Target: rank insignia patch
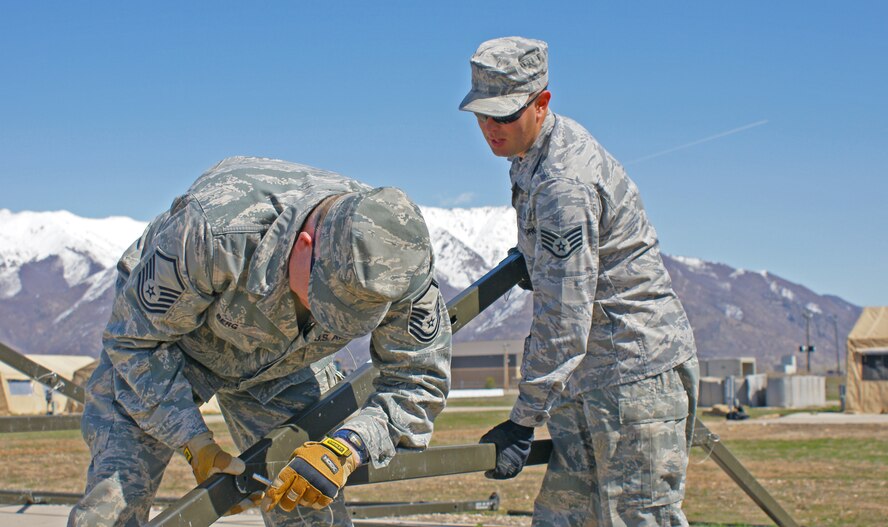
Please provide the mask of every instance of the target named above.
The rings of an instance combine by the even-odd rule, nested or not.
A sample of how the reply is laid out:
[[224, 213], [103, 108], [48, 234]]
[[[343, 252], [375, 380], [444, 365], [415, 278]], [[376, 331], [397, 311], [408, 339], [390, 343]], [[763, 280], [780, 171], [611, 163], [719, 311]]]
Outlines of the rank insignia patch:
[[418, 342], [426, 344], [434, 340], [438, 334], [441, 323], [437, 305], [438, 301], [439, 291], [437, 282], [432, 280], [429, 286], [419, 299], [412, 302], [408, 323], [408, 331]]
[[141, 305], [148, 313], [161, 314], [166, 313], [176, 302], [184, 291], [185, 287], [181, 276], [179, 272], [177, 258], [168, 256], [157, 249], [138, 275], [138, 297]]
[[582, 247], [583, 243], [583, 233], [581, 225], [569, 229], [562, 233], [551, 231], [544, 229], [540, 229], [540, 235], [542, 246], [554, 256], [563, 259], [567, 258]]

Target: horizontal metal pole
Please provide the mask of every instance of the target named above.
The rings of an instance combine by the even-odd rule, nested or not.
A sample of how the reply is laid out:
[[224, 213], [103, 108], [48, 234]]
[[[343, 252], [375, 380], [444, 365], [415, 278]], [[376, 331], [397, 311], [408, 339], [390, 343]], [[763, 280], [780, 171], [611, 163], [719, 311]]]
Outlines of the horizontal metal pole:
[[403, 516], [409, 515], [424, 514], [459, 513], [465, 512], [494, 511], [498, 510], [500, 501], [498, 496], [495, 492], [491, 497], [485, 500], [438, 502], [407, 502], [373, 503], [347, 502], [346, 505], [352, 518], [357, 519]]
[[[59, 505], [57, 504], [72, 505], [78, 503], [83, 496], [83, 493], [76, 493], [34, 490], [0, 490], [0, 504], [9, 505]], [[175, 497], [161, 497], [154, 498], [155, 504], [164, 503], [173, 503], [179, 498]]]
[[53, 504], [76, 504], [83, 495], [79, 493], [69, 493], [42, 491], [20, 490], [0, 490], [0, 504], [9, 505]]
[[46, 432], [51, 431], [80, 429], [81, 414], [68, 414], [64, 415], [43, 415], [21, 416], [8, 416], [0, 417], [0, 433]]
[[[462, 512], [469, 511], [493, 511], [498, 509], [499, 503], [499, 497], [495, 494], [486, 500], [439, 502], [345, 502], [352, 518], [371, 518], [417, 514]], [[7, 505], [73, 505], [79, 502], [84, 494], [78, 493], [31, 490], [0, 490], [0, 504]], [[155, 497], [154, 504], [171, 503], [177, 501], [178, 497]]]
[[431, 447], [422, 451], [399, 451], [385, 468], [374, 468], [370, 464], [359, 467], [347, 480], [348, 486], [457, 474], [489, 470], [496, 466], [496, 453], [494, 444], [475, 444], [470, 445]]
[[[435, 477], [492, 470], [496, 465], [496, 450], [492, 443], [433, 447], [420, 451], [399, 451], [385, 468], [375, 468], [370, 464], [359, 467], [347, 480], [347, 486], [351, 486], [430, 477]], [[552, 446], [551, 440], [533, 441], [527, 465], [547, 464], [551, 454]]]
[[0, 342], [0, 360], [19, 371], [50, 388], [57, 391], [79, 403], [83, 404], [85, 400], [85, 395], [82, 387], [24, 356], [24, 355]]

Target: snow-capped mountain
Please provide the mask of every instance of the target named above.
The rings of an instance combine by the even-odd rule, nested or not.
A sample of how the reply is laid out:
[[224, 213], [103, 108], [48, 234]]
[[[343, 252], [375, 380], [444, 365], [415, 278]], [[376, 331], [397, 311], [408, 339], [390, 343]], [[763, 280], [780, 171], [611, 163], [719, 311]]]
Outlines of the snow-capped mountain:
[[[110, 312], [117, 257], [142, 233], [146, 223], [123, 217], [84, 219], [67, 212], [12, 212], [0, 209], [0, 341], [27, 353], [99, 354], [101, 332]], [[811, 337], [819, 352], [812, 356], [813, 365], [835, 368], [835, 329], [843, 351], [845, 338], [861, 309], [834, 296], [820, 296], [804, 287], [766, 272], [751, 272], [692, 258], [663, 256], [676, 288], [690, 316], [701, 356], [754, 356], [760, 359], [763, 368], [776, 363], [782, 355], [792, 353], [805, 341], [805, 312], [812, 312]], [[439, 283], [446, 298], [451, 298], [500, 261], [517, 240], [514, 211], [508, 207], [487, 207], [468, 209], [422, 208], [433, 242]], [[528, 332], [531, 309], [531, 294], [516, 288], [456, 335], [459, 340], [518, 339]]]
[[24, 265], [56, 257], [59, 262], [65, 282], [72, 287], [82, 282], [101, 269], [113, 267], [122, 252], [144, 229], [145, 223], [125, 217], [113, 217], [102, 219], [87, 219], [76, 216], [67, 211], [49, 212], [29, 212], [13, 213], [5, 209], [0, 209], [0, 288], [0, 299], [11, 298], [21, 291], [20, 269]]

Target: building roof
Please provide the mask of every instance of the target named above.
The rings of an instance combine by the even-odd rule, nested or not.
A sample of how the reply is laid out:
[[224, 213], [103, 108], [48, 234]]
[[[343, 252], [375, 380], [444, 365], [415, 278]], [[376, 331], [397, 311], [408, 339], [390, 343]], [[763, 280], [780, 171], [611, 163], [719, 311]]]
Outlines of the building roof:
[[858, 320], [848, 337], [849, 341], [855, 349], [875, 349], [888, 347], [888, 307], [865, 307]]

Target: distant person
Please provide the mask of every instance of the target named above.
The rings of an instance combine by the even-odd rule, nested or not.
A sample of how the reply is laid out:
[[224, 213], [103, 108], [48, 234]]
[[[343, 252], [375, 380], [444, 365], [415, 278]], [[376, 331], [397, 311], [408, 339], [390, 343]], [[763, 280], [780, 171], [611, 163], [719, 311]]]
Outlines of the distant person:
[[[333, 354], [352, 339], [372, 332], [371, 358], [380, 372], [365, 406], [327, 438], [300, 446], [266, 492], [262, 503], [267, 525], [352, 525], [340, 490], [355, 467], [368, 462], [378, 467], [388, 464], [399, 448], [426, 448], [436, 415], [442, 410], [450, 383], [451, 328], [436, 281], [427, 227], [418, 207], [396, 188], [374, 188], [330, 172], [278, 160], [239, 157], [226, 159], [201, 176], [168, 210], [156, 218], [120, 259], [112, 314], [104, 334], [100, 363], [89, 381], [81, 429], [92, 454], [85, 496], [70, 513], [70, 526], [134, 526], [144, 524], [166, 466], [176, 450], [185, 454], [199, 484], [215, 473], [240, 474], [245, 463], [220, 449], [197, 407], [215, 395], [236, 445], [243, 451], [281, 423], [309, 407], [340, 380], [333, 365]], [[259, 495], [236, 506], [232, 513], [253, 506]]]
[[733, 409], [727, 413], [726, 418], [728, 420], [745, 420], [750, 417], [742, 406], [738, 405]]
[[471, 58], [472, 87], [459, 109], [474, 113], [483, 136], [495, 156], [509, 158], [513, 205], [518, 215], [518, 249], [525, 257], [533, 291], [533, 321], [525, 345], [518, 396], [509, 420], [490, 430], [481, 440], [497, 445], [497, 467], [487, 475], [501, 480], [516, 476], [525, 464], [535, 427], [547, 424], [555, 446], [532, 516], [534, 526], [639, 525], [688, 525], [681, 508], [697, 398], [698, 370], [692, 329], [661, 259], [657, 236], [644, 211], [638, 191], [621, 166], [581, 125], [549, 110], [547, 43], [511, 36], [483, 42]]

